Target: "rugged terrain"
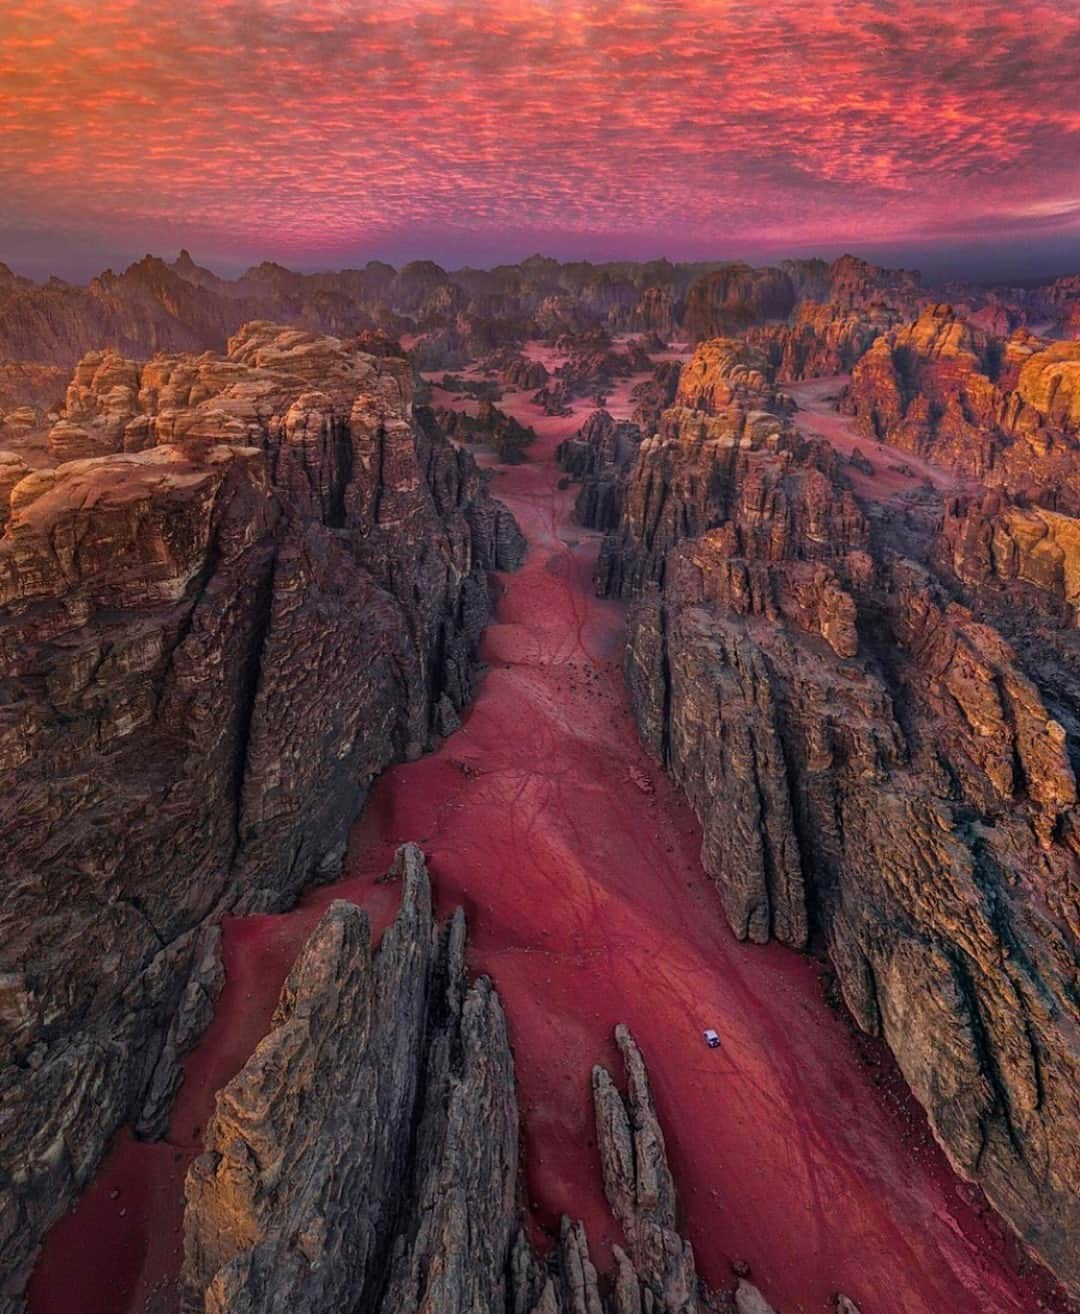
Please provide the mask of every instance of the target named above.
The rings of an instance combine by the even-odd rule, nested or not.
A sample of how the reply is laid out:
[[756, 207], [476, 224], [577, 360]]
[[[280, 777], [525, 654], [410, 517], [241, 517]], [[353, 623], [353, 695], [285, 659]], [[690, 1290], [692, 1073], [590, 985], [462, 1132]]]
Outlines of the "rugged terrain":
[[19, 1291], [44, 1229], [86, 1181], [116, 1126], [131, 1121], [143, 1136], [163, 1131], [183, 1052], [208, 1022], [220, 980], [216, 925], [226, 910], [280, 907], [339, 870], [347, 833], [374, 776], [392, 760], [416, 756], [455, 726], [471, 694], [474, 653], [489, 610], [486, 571], [518, 565], [524, 545], [511, 517], [487, 492], [485, 476], [411, 403], [412, 373], [403, 358], [366, 356], [340, 340], [255, 322], [231, 340], [227, 356], [160, 356], [138, 363], [106, 351], [81, 361], [48, 443], [61, 464], [28, 472], [11, 486], [0, 557], [4, 906], [0, 918], [3, 1133], [0, 1210], [6, 1303]]
[[[950, 308], [913, 276], [848, 259], [777, 267], [562, 266], [552, 261], [449, 274], [430, 263], [306, 277], [266, 265], [229, 284], [183, 258], [103, 280], [115, 317], [104, 329], [78, 300], [101, 289], [8, 287], [21, 358], [65, 354], [34, 325], [89, 324], [67, 392], [37, 366], [11, 365], [11, 454], [1, 457], [11, 765], [20, 801], [0, 824], [12, 838], [1, 1016], [17, 1046], [4, 1091], [5, 1144], [29, 1143], [0, 1185], [16, 1259], [4, 1293], [17, 1300], [35, 1239], [91, 1170], [112, 1128], [127, 1122], [77, 1209], [53, 1227], [30, 1289], [34, 1314], [174, 1310], [180, 1289], [181, 1181], [189, 1180], [184, 1298], [195, 1308], [257, 1308], [281, 1297], [336, 1307], [341, 1282], [385, 1310], [451, 1302], [614, 1311], [683, 1307], [635, 1251], [638, 1221], [600, 1188], [611, 1132], [586, 1117], [589, 1071], [624, 1018], [648, 1052], [684, 1210], [674, 1225], [693, 1242], [704, 1307], [762, 1311], [745, 1271], [783, 1314], [828, 1308], [962, 1314], [1066, 1308], [934, 1143], [1060, 1275], [1075, 1282], [1076, 1127], [1076, 535], [1072, 513], [1071, 343], [1040, 336], [1073, 324], [1070, 280], [1029, 293], [957, 289]], [[397, 884], [382, 875], [405, 840], [423, 843], [445, 911], [462, 903], [472, 926], [469, 965], [496, 985], [462, 983], [460, 918], [435, 937], [418, 876], [389, 937]], [[492, 571], [516, 565], [524, 544], [488, 480], [525, 531], [532, 554], [513, 582], [501, 576], [478, 689], [471, 674]], [[249, 324], [218, 354], [235, 316], [277, 315], [302, 329]], [[817, 964], [827, 959], [845, 1010], [826, 1009]], [[340, 1095], [325, 1108], [301, 1097], [322, 1075]], [[340, 1031], [370, 1016], [364, 1044], [342, 1051]], [[508, 1149], [511, 1124], [520, 1127], [524, 1177]], [[514, 1044], [515, 1109], [500, 995]], [[399, 1146], [393, 1166], [364, 1146]]]
[[605, 1193], [626, 1237], [610, 1298], [603, 1299], [584, 1227], [563, 1216], [557, 1248], [538, 1258], [526, 1237], [518, 1199], [518, 1112], [507, 1024], [498, 995], [487, 977], [467, 983], [464, 962], [466, 928], [461, 909], [440, 929], [434, 918], [429, 878], [421, 851], [409, 844], [400, 850], [388, 879], [401, 882], [401, 909], [373, 955], [367, 916], [350, 902], [333, 902], [309, 938], [285, 982], [270, 1030], [239, 1074], [220, 1092], [201, 1155], [187, 1173], [182, 1307], [195, 1311], [352, 1308], [377, 1311], [515, 1310], [525, 1314], [635, 1313], [694, 1314], [700, 1304], [692, 1249], [676, 1232], [676, 1195], [642, 1057], [625, 1027], [615, 1029], [629, 1084], [625, 1100], [604, 1068], [593, 1069], [593, 1098]]
[[918, 319], [881, 335], [855, 365], [841, 405], [866, 434], [1007, 491], [1010, 496], [1074, 516], [1080, 513], [1080, 341], [1046, 341], [1023, 329], [1002, 338], [983, 331], [945, 304], [927, 307]]
[[[1075, 1149], [1080, 1069], [1074, 989], [1078, 870], [1076, 572], [1080, 564], [1075, 520], [996, 497], [944, 496], [906, 474], [902, 492], [874, 490], [874, 470], [888, 449], [846, 454], [791, 422], [791, 399], [771, 381], [767, 363], [735, 340], [705, 343], [683, 369], [676, 402], [619, 471], [621, 514], [601, 553], [597, 579], [602, 592], [632, 602], [626, 671], [642, 740], [684, 787], [703, 825], [703, 865], [714, 878], [736, 936], [803, 947], [819, 937], [828, 949], [846, 1004], [861, 1028], [884, 1036], [955, 1166], [980, 1184], [1018, 1231], [1064, 1276], [1077, 1283], [1080, 1168]], [[1034, 427], [1046, 450], [1074, 453], [1071, 409], [1063, 387], [1047, 390]], [[861, 397], [876, 357], [894, 340], [883, 336], [856, 366], [848, 397]], [[1072, 343], [1045, 350], [1055, 361], [1071, 359]], [[915, 446], [921, 457], [943, 456], [932, 443]], [[942, 319], [940, 307], [923, 315], [919, 327]], [[953, 430], [967, 453], [976, 437]], [[904, 450], [904, 433], [880, 434]]]

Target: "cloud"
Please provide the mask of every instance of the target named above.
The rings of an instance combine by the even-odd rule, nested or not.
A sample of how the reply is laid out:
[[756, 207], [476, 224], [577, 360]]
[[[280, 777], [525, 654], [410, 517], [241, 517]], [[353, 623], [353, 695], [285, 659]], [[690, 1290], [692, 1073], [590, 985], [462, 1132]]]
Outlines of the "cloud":
[[774, 0], [770, 5], [729, 0], [487, 0], [385, 0], [8, 0], [0, 18], [0, 215], [7, 225], [152, 244], [175, 234], [193, 246], [311, 256], [437, 228], [504, 237], [519, 230], [657, 240], [694, 231], [702, 241], [824, 242], [918, 238], [984, 224], [1078, 223], [1074, 207], [1052, 208], [1075, 190], [1080, 144], [1080, 11], [1045, 0], [895, 0]]

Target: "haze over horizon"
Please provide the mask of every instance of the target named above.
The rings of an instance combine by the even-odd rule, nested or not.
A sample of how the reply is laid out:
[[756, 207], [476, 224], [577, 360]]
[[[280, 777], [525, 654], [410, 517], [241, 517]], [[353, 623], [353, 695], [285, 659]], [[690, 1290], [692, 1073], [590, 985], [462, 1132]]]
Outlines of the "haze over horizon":
[[1080, 98], [1074, 74], [1080, 47], [1080, 11], [1036, 0], [960, 0], [947, 9], [920, 0], [836, 0], [820, 7], [779, 0], [764, 9], [738, 0], [650, 0], [618, 6], [550, 0], [360, 4], [336, 0], [195, 0], [176, 13], [164, 0], [14, 0], [0, 20], [0, 167], [5, 179], [0, 258], [21, 273], [81, 280], [143, 254], [188, 247], [197, 260], [228, 274], [269, 257], [301, 270], [428, 257], [448, 267], [513, 262], [536, 250], [562, 258], [774, 259], [851, 250], [873, 260], [977, 279], [1031, 278], [1072, 271], [1080, 262]]

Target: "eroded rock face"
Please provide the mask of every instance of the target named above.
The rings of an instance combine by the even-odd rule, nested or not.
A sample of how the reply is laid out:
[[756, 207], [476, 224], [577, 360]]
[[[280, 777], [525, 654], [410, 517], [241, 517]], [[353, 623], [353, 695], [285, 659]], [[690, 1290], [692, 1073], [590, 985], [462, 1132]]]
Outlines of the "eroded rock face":
[[604, 592], [628, 598], [647, 582], [663, 582], [669, 550], [682, 541], [722, 527], [738, 541], [740, 552], [762, 561], [781, 560], [792, 554], [808, 560], [865, 547], [869, 530], [849, 491], [835, 489], [839, 462], [828, 445], [802, 441], [787, 419], [790, 401], [765, 381], [753, 356], [739, 342], [719, 340], [702, 345], [681, 373], [675, 405], [665, 411], [659, 433], [641, 443], [623, 475], [622, 522], [602, 547], [597, 574]]
[[0, 911], [3, 1163], [0, 1179], [0, 1247], [11, 1264], [3, 1297], [15, 1299], [43, 1230], [88, 1176], [115, 1126], [130, 1120], [146, 1135], [162, 1131], [182, 1054], [204, 1023], [216, 980], [206, 938], [223, 911], [280, 909], [311, 881], [336, 875], [348, 830], [375, 775], [392, 760], [416, 756], [451, 729], [471, 694], [473, 655], [489, 610], [486, 571], [516, 566], [524, 540], [469, 456], [411, 413], [411, 372], [403, 360], [359, 354], [340, 340], [256, 324], [236, 336], [227, 357], [162, 357], [141, 365], [112, 356], [75, 375], [75, 403], [110, 443], [138, 426], [142, 446], [27, 473], [9, 490], [10, 511], [0, 544], [0, 807], [5, 899]]
[[499, 459], [508, 463], [517, 463], [523, 460], [527, 448], [535, 439], [535, 431], [500, 409], [489, 401], [481, 400], [474, 415], [462, 410], [440, 407], [435, 414], [439, 426], [448, 436], [465, 443], [490, 443]]
[[875, 304], [854, 309], [834, 303], [800, 302], [788, 323], [755, 327], [747, 333], [747, 340], [764, 352], [773, 376], [780, 382], [791, 382], [819, 377], [828, 377], [849, 372], [879, 336], [899, 321], [899, 315], [888, 306]]
[[503, 380], [508, 387], [515, 387], [532, 392], [538, 390], [548, 382], [549, 372], [543, 362], [531, 360], [523, 356], [515, 354], [503, 365], [502, 372]]
[[604, 397], [616, 381], [652, 369], [652, 360], [640, 341], [634, 340], [622, 347], [614, 347], [605, 332], [594, 330], [583, 334], [564, 334], [556, 340], [556, 349], [569, 353], [567, 359], [556, 368], [548, 390], [563, 403], [574, 397]]
[[587, 527], [606, 530], [616, 527], [620, 517], [623, 486], [623, 474], [642, 439], [642, 433], [637, 423], [617, 421], [605, 410], [601, 409], [590, 414], [574, 437], [560, 444], [556, 452], [556, 459], [562, 469], [573, 479], [582, 483], [576, 505], [576, 518]]
[[739, 332], [766, 319], [786, 317], [794, 307], [797, 297], [794, 283], [786, 270], [769, 268], [755, 269], [743, 264], [732, 264], [706, 274], [689, 288], [685, 310], [685, 326], [692, 343], [698, 343], [727, 334]]
[[365, 1309], [377, 1314], [514, 1309], [522, 1314], [627, 1314], [649, 1308], [659, 1314], [691, 1314], [699, 1305], [692, 1251], [675, 1231], [675, 1193], [641, 1055], [624, 1027], [615, 1032], [629, 1075], [625, 1101], [606, 1071], [596, 1068], [592, 1082], [606, 1193], [628, 1239], [611, 1296], [603, 1296], [582, 1226], [564, 1218], [559, 1246], [545, 1259], [534, 1256], [524, 1236], [518, 1201], [518, 1118], [507, 1026], [497, 993], [486, 977], [467, 983], [464, 966], [465, 924], [460, 910], [441, 928], [435, 922], [429, 878], [420, 849], [405, 845], [390, 875], [402, 882], [401, 911], [373, 954], [366, 914], [344, 901], [333, 903], [305, 945], [283, 989], [271, 1029], [238, 1075], [219, 1093], [201, 1157], [190, 1168], [186, 1188], [183, 1308], [194, 1311]]
[[[433, 918], [429, 878], [418, 848], [401, 849], [392, 876], [402, 881], [402, 909], [373, 956], [366, 916], [353, 905], [335, 901], [309, 939], [286, 982], [270, 1031], [237, 1077], [219, 1093], [204, 1147], [188, 1173], [183, 1284], [189, 1309], [366, 1308], [499, 1308], [514, 1225], [518, 1117], [505, 1022], [498, 999], [486, 978], [467, 986], [463, 966], [465, 927], [461, 911], [440, 931]], [[456, 1249], [454, 1270], [440, 1275], [437, 1259]], [[406, 1200], [415, 1212], [402, 1216]]]
[[939, 549], [940, 558], [964, 584], [976, 586], [1000, 585], [1009, 598], [1017, 598], [1012, 584], [1024, 586], [1025, 600], [1075, 623], [1080, 606], [1080, 520], [1038, 507], [1020, 507], [996, 492], [981, 498], [960, 497], [951, 499], [946, 506]]
[[[826, 274], [827, 299], [844, 309], [854, 309], [872, 306], [885, 306], [895, 309], [913, 309], [920, 298], [920, 275], [915, 271], [885, 268], [871, 264], [857, 257], [845, 254], [830, 264]], [[824, 299], [811, 296], [807, 299]]]
[[607, 1071], [599, 1066], [593, 1070], [593, 1097], [606, 1196], [626, 1238], [631, 1263], [627, 1264], [625, 1254], [615, 1254], [620, 1269], [635, 1268], [640, 1284], [654, 1297], [659, 1297], [661, 1309], [695, 1314], [698, 1308], [698, 1285], [692, 1248], [677, 1232], [675, 1185], [668, 1165], [663, 1133], [652, 1102], [644, 1061], [626, 1027], [619, 1025], [614, 1034], [626, 1068], [628, 1089], [624, 1099]]
[[[641, 738], [684, 788], [703, 825], [703, 863], [714, 877], [735, 934], [802, 946], [816, 932], [824, 938], [849, 1009], [862, 1028], [885, 1037], [956, 1168], [980, 1183], [999, 1210], [1064, 1279], [1080, 1285], [1073, 1241], [1080, 1223], [1080, 1157], [1071, 1131], [1080, 1116], [1080, 1051], [1072, 976], [1080, 920], [1076, 900], [1080, 850], [1075, 767], [1080, 737], [1073, 699], [1073, 521], [1004, 504], [939, 504], [937, 533], [912, 532], [901, 509], [859, 505], [831, 448], [799, 442], [767, 386], [751, 412], [753, 383], [732, 396], [728, 352], [718, 349], [684, 370], [680, 394], [701, 409], [674, 406], [628, 468], [620, 526], [605, 540], [597, 576], [600, 590], [632, 600], [625, 668]], [[1041, 622], [1014, 644], [1002, 616], [1019, 586], [1028, 590]]]
[[632, 418], [645, 433], [652, 433], [658, 427], [663, 411], [675, 401], [681, 370], [681, 362], [674, 360], [660, 363], [655, 369], [651, 378], [635, 386], [631, 392], [631, 399], [636, 403]]
[[856, 365], [842, 403], [867, 435], [919, 454], [1029, 501], [1075, 516], [1080, 511], [1080, 343], [1068, 342], [1050, 344], [1022, 330], [1003, 340], [982, 332], [945, 305], [928, 306], [917, 320], [880, 337]]

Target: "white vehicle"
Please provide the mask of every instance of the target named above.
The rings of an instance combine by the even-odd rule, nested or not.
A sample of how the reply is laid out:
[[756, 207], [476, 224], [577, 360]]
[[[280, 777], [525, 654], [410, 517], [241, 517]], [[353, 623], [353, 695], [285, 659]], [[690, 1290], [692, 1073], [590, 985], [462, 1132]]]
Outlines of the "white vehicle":
[[714, 1049], [720, 1047], [720, 1037], [716, 1031], [712, 1029], [707, 1029], [703, 1031], [703, 1037], [705, 1042], [708, 1047]]

